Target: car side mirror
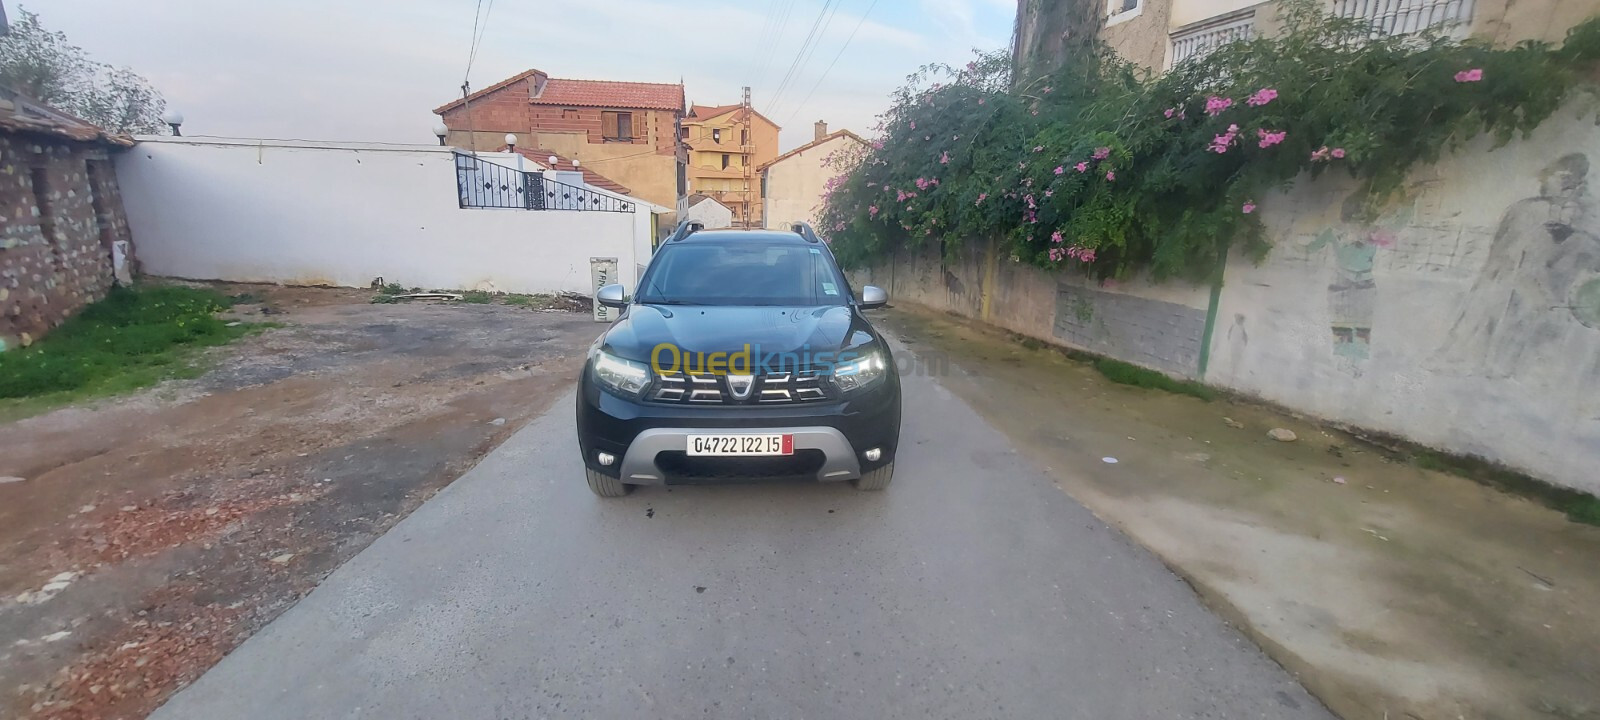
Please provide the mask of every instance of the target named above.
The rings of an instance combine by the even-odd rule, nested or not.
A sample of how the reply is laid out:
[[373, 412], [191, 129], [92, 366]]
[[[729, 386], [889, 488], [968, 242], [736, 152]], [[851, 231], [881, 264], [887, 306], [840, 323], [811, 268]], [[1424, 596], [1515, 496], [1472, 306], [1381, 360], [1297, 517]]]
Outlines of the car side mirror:
[[626, 306], [627, 302], [623, 286], [619, 284], [612, 284], [601, 287], [596, 293], [595, 298], [598, 303], [603, 306], [617, 308], [622, 308]]
[[876, 286], [867, 285], [862, 288], [859, 304], [861, 309], [870, 309], [882, 307], [888, 303], [888, 295], [883, 289]]

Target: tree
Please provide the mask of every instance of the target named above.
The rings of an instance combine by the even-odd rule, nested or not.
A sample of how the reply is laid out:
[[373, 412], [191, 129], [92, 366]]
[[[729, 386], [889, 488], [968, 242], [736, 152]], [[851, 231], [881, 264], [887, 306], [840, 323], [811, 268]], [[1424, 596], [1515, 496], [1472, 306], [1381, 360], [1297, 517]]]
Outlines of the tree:
[[0, 37], [0, 83], [113, 132], [139, 134], [160, 133], [167, 127], [160, 119], [166, 105], [164, 98], [147, 80], [130, 69], [93, 61], [83, 49], [70, 43], [64, 33], [48, 30], [41, 25], [36, 14], [19, 8], [19, 17], [12, 23], [8, 34]]

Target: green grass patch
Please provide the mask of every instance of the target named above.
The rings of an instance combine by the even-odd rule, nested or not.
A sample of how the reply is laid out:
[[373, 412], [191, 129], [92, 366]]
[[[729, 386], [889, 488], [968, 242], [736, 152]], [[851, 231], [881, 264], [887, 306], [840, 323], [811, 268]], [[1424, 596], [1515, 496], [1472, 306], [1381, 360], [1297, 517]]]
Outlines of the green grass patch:
[[0, 353], [0, 400], [33, 408], [89, 397], [116, 394], [152, 385], [164, 379], [196, 376], [203, 370], [189, 361], [197, 349], [225, 344], [256, 328], [242, 323], [231, 327], [214, 314], [229, 307], [232, 300], [214, 291], [175, 286], [142, 286], [134, 289], [114, 288], [105, 299], [92, 304], [39, 341], [26, 348]]
[[490, 304], [495, 296], [490, 292], [478, 290], [469, 290], [461, 293], [463, 302], [475, 304]]
[[1600, 498], [1582, 491], [1556, 486], [1479, 458], [1453, 455], [1425, 450], [1414, 453], [1410, 461], [1418, 468], [1457, 475], [1476, 481], [1504, 492], [1525, 497], [1565, 514], [1570, 521], [1600, 526]]
[[1109, 380], [1116, 383], [1186, 395], [1209, 401], [1215, 397], [1215, 391], [1201, 384], [1190, 381], [1174, 379], [1164, 374], [1128, 363], [1108, 358], [1097, 358], [1093, 364], [1096, 370]]
[[538, 299], [531, 295], [517, 294], [511, 294], [504, 297], [504, 304], [511, 306], [528, 306], [536, 304]]

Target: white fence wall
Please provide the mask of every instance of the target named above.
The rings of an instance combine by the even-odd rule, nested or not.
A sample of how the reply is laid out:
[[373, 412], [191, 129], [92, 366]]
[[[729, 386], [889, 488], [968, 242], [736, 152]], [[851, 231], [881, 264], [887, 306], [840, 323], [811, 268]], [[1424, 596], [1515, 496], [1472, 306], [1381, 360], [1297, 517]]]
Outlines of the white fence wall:
[[377, 277], [409, 287], [475, 289], [523, 293], [590, 292], [590, 257], [614, 257], [624, 269], [648, 263], [649, 207], [641, 204], [637, 213], [459, 208], [452, 150], [443, 147], [210, 138], [145, 138], [117, 159], [118, 178], [142, 269], [152, 275], [229, 281], [364, 287]]

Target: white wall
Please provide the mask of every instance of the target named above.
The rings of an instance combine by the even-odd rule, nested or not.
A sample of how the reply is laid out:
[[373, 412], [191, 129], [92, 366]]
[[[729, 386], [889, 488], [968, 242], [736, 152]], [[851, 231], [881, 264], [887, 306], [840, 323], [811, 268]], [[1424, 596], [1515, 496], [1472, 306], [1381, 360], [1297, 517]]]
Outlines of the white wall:
[[764, 218], [766, 227], [772, 229], [787, 229], [797, 222], [815, 223], [820, 210], [827, 181], [840, 173], [824, 166], [824, 162], [830, 155], [859, 142], [849, 136], [841, 135], [819, 145], [805, 149], [770, 165], [764, 171], [767, 176]]
[[710, 198], [705, 198], [691, 205], [684, 214], [685, 219], [701, 223], [705, 229], [728, 228], [732, 226], [733, 216], [731, 209]]
[[147, 137], [117, 158], [118, 179], [142, 270], [151, 275], [249, 282], [366, 287], [376, 276], [409, 287], [475, 289], [522, 293], [589, 292], [589, 257], [615, 257], [624, 269], [648, 262], [650, 205], [640, 204], [636, 213], [459, 208], [453, 154], [449, 147], [251, 140], [245, 139]]
[[1413, 175], [1404, 195], [1369, 222], [1353, 216], [1357, 187], [1332, 175], [1262, 200], [1263, 220], [1276, 247], [1262, 264], [1230, 261], [1217, 313], [1206, 380], [1325, 417], [1490, 459], [1565, 485], [1600, 494], [1600, 133], [1595, 127], [1600, 101], [1579, 99], [1538, 129], [1532, 137], [1495, 150], [1487, 137]]

